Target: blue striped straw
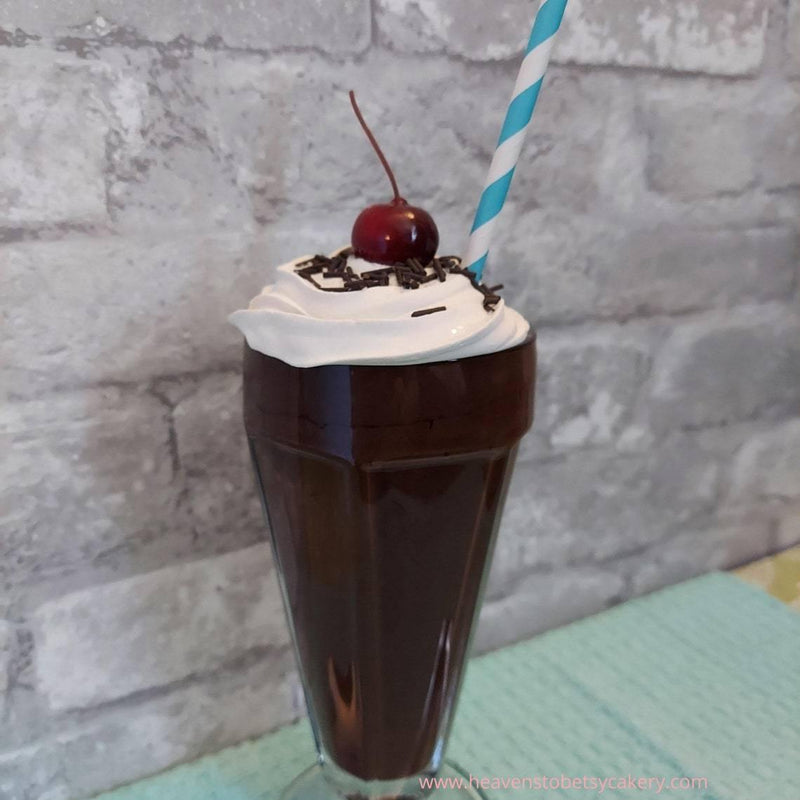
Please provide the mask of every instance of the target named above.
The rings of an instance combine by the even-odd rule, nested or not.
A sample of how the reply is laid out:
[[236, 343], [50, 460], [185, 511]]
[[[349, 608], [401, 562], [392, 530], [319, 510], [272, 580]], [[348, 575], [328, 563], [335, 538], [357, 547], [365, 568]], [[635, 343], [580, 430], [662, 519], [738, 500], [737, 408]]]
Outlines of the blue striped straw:
[[534, 109], [536, 105], [556, 34], [563, 18], [567, 0], [544, 0], [538, 10], [524, 60], [521, 67], [481, 198], [463, 260], [464, 264], [480, 278], [486, 263], [493, 233], [497, 218], [504, 205]]

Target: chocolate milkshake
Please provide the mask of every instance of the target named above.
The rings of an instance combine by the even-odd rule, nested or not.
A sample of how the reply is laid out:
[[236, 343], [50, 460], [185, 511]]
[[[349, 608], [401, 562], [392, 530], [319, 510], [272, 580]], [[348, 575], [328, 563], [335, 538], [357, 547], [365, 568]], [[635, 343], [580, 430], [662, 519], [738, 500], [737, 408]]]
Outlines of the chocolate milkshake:
[[526, 320], [505, 305], [497, 286], [485, 286], [455, 257], [435, 257], [439, 235], [430, 216], [401, 199], [389, 170], [396, 197], [391, 203], [367, 208], [355, 223], [351, 245], [328, 256], [305, 256], [278, 268], [275, 281], [230, 320], [245, 334], [243, 413], [321, 764], [288, 789], [284, 799], [353, 798], [478, 797], [471, 788], [421, 793], [418, 776], [441, 773], [447, 737], [518, 443], [532, 423], [536, 343]]
[[517, 445], [531, 422], [535, 348], [530, 340], [499, 353], [434, 364], [399, 366], [327, 366], [299, 369], [247, 348], [245, 354], [245, 421], [284, 586], [310, 707], [324, 756], [361, 780], [391, 780], [436, 770], [462, 673], [465, 655]]

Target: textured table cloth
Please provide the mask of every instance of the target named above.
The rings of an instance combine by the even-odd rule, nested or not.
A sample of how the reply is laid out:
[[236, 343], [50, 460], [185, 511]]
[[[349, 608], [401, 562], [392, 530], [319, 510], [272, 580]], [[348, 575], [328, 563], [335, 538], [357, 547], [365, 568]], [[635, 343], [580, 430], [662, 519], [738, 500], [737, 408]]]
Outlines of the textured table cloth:
[[[705, 777], [708, 789], [666, 790], [658, 796], [713, 800], [800, 800], [800, 615], [769, 595], [731, 575], [713, 574], [665, 590], [471, 662], [448, 755], [475, 777], [578, 776]], [[315, 759], [306, 722], [102, 796], [103, 800], [273, 800], [290, 780]], [[632, 789], [598, 792], [594, 790], [488, 790], [489, 798], [521, 796], [547, 798], [603, 797], [651, 799], [655, 792]]]

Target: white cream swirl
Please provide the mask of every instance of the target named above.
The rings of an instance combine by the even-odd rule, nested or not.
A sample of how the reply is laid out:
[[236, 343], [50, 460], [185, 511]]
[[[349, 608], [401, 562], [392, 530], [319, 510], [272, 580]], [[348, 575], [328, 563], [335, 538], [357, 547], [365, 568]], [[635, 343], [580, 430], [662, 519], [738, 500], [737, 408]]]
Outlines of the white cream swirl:
[[[506, 306], [502, 299], [491, 312], [483, 307], [483, 297], [463, 275], [449, 273], [446, 280], [423, 283], [418, 289], [406, 289], [392, 281], [389, 285], [348, 292], [325, 292], [295, 272], [296, 266], [311, 257], [305, 256], [278, 268], [275, 283], [267, 286], [250, 303], [248, 309], [235, 311], [228, 320], [244, 334], [250, 348], [299, 368], [330, 364], [395, 365], [452, 360], [497, 352], [524, 342], [530, 325], [521, 315]], [[357, 274], [383, 266], [350, 256], [347, 263]], [[413, 312], [443, 306], [446, 310], [412, 318]], [[341, 285], [341, 279], [325, 279], [326, 289]]]

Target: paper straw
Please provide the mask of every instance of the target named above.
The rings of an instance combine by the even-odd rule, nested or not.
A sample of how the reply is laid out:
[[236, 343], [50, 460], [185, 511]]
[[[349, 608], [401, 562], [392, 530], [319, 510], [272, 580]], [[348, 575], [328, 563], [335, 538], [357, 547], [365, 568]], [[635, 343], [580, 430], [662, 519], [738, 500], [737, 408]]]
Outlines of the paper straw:
[[463, 260], [464, 265], [480, 278], [485, 266], [497, 217], [503, 208], [541, 87], [544, 74], [548, 64], [555, 36], [562, 20], [567, 0], [543, 0], [535, 19], [526, 54], [521, 67], [481, 198]]

